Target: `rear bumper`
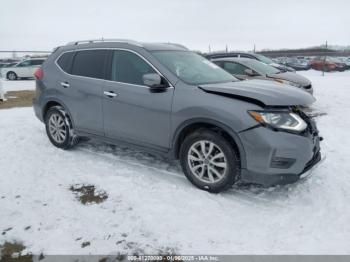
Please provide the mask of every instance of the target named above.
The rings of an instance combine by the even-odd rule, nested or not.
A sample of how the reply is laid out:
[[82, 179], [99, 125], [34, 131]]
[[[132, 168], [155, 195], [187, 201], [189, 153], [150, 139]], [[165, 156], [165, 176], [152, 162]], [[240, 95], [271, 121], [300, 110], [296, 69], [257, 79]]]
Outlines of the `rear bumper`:
[[43, 117], [42, 110], [38, 103], [36, 98], [34, 98], [33, 101], [33, 106], [34, 112], [37, 118], [42, 122], [43, 122]]

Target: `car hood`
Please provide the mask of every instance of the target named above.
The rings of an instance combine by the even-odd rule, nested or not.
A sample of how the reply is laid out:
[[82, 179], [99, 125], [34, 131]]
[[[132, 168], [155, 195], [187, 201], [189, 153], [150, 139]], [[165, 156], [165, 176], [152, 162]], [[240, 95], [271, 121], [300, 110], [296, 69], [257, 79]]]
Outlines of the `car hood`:
[[248, 80], [244, 81], [239, 81], [223, 83], [211, 84], [205, 84], [199, 86], [202, 90], [219, 95], [227, 96], [257, 103], [258, 104], [262, 104], [265, 106], [307, 106], [313, 103], [316, 100], [313, 96], [298, 88], [286, 85], [282, 85], [278, 83], [274, 84], [273, 82], [265, 80]]
[[283, 72], [285, 73], [272, 74], [268, 75], [268, 77], [276, 79], [286, 80], [292, 82], [296, 83], [304, 87], [310, 85], [311, 83], [308, 79], [301, 75], [295, 73], [287, 72]]
[[276, 63], [272, 63], [269, 65], [283, 71], [295, 72], [296, 71], [292, 68], [281, 64]]

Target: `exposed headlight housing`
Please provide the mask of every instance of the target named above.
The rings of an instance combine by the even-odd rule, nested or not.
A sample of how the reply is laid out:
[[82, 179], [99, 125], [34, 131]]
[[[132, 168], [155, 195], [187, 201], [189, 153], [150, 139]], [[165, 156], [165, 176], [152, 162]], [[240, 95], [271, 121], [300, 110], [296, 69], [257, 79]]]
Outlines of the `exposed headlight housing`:
[[306, 123], [301, 117], [294, 113], [289, 112], [271, 111], [248, 111], [251, 117], [252, 117], [258, 122], [266, 126], [270, 127], [274, 129], [279, 129], [297, 132], [301, 132], [307, 128], [307, 124]]
[[300, 88], [301, 86], [300, 84], [286, 80], [278, 79], [276, 79], [274, 80], [280, 83], [289, 85]]

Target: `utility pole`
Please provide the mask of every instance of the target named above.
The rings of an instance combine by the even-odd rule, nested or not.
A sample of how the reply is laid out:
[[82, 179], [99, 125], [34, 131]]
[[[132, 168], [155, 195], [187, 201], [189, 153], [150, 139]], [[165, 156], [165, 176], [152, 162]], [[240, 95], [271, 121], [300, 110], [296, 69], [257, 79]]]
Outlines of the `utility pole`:
[[[325, 72], [326, 56], [326, 54], [324, 57], [323, 66], [322, 76], [326, 75], [324, 74]], [[328, 45], [328, 41], [326, 41], [325, 48], [327, 52]]]
[[226, 43], [226, 53], [228, 53], [228, 47]]
[[211, 53], [211, 47], [209, 43], [209, 53]]
[[256, 46], [254, 42], [254, 46], [253, 53], [257, 52], [256, 51]]

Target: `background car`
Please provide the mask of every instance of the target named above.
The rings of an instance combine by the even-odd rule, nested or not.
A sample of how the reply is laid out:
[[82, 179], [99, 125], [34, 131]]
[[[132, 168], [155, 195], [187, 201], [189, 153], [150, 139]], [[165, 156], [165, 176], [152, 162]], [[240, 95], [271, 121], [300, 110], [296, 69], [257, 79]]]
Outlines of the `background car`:
[[328, 57], [327, 59], [330, 61], [335, 63], [337, 67], [337, 70], [340, 71], [345, 71], [347, 68], [347, 64], [346, 66], [345, 62], [340, 59], [336, 57]]
[[309, 70], [311, 68], [310, 64], [308, 60], [294, 57], [289, 57], [287, 58], [286, 58], [283, 64], [294, 69], [298, 71], [301, 70]]
[[283, 72], [273, 67], [256, 60], [247, 58], [220, 58], [218, 59], [213, 59], [212, 62], [213, 62], [225, 70], [233, 75], [237, 78], [241, 80], [250, 79], [259, 79], [275, 81], [286, 84], [296, 87], [301, 88], [311, 94], [313, 93], [312, 83], [306, 78], [298, 74], [289, 72]]
[[35, 71], [35, 70], [46, 60], [42, 58], [35, 58], [31, 59], [28, 59], [10, 66], [1, 69], [1, 76], [8, 79], [9, 80], [16, 80], [19, 78], [31, 78], [35, 77], [33, 75]]
[[271, 59], [263, 55], [255, 53], [235, 52], [230, 52], [226, 53], [218, 53], [206, 54], [205, 57], [210, 60], [217, 58], [233, 57], [254, 59], [266, 64], [274, 67], [280, 70], [281, 71], [285, 71], [296, 72], [293, 68], [277, 63]]
[[350, 69], [350, 57], [344, 57], [343, 59], [342, 57], [342, 62], [346, 65], [346, 69]]
[[317, 57], [312, 60], [311, 60], [310, 64], [311, 68], [315, 69], [316, 70], [329, 72], [332, 71], [342, 71], [346, 70], [346, 65], [338, 59], [329, 57]]
[[0, 63], [0, 73], [0, 77], [4, 77], [2, 75], [2, 70], [1, 69], [3, 68], [7, 68], [15, 65], [19, 62], [14, 62], [10, 63]]

